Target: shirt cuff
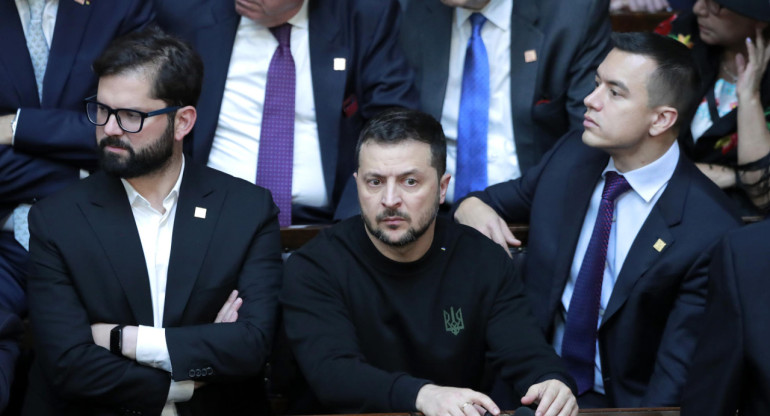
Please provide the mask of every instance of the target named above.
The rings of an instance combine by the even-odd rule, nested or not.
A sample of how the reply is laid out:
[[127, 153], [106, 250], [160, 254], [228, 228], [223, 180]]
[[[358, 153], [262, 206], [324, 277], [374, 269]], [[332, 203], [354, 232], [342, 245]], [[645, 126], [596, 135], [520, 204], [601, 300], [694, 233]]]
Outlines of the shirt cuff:
[[165, 329], [139, 325], [138, 328], [136, 344], [136, 361], [142, 364], [155, 368], [161, 369], [171, 373], [172, 371], [171, 363], [165, 336]]
[[15, 140], [15, 136], [20, 113], [20, 109], [21, 108], [17, 109], [16, 115], [12, 121], [11, 125], [12, 133], [11, 142], [11, 146], [13, 146]]
[[184, 402], [188, 401], [192, 398], [194, 391], [194, 380], [186, 380], [177, 382], [172, 380], [170, 385], [168, 394], [167, 403], [171, 403]]

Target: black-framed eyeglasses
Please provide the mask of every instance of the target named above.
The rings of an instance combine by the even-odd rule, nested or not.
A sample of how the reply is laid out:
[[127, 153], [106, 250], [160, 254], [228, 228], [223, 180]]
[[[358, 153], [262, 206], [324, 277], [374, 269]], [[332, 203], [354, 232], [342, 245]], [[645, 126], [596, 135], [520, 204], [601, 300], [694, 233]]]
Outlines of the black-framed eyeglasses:
[[107, 124], [110, 116], [114, 114], [119, 127], [124, 131], [128, 133], [136, 133], [141, 131], [145, 119], [149, 117], [173, 112], [182, 107], [176, 106], [168, 107], [150, 112], [143, 112], [131, 109], [117, 108], [119, 109], [113, 109], [95, 100], [96, 95], [85, 99], [86, 107], [86, 113], [90, 122], [97, 126], [103, 126]]
[[710, 14], [715, 15], [719, 14], [723, 7], [722, 5], [718, 3], [714, 0], [703, 0], [707, 9], [708, 10]]

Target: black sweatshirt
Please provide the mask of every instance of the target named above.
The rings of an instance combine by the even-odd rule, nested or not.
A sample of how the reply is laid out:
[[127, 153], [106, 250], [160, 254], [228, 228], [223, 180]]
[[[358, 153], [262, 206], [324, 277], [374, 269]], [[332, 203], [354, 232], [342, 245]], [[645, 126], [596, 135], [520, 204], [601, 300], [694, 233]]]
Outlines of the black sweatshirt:
[[520, 278], [514, 274], [513, 263], [499, 246], [471, 228], [438, 219], [431, 247], [421, 259], [410, 263], [395, 262], [382, 255], [368, 238], [361, 217], [354, 217], [326, 230], [291, 256], [286, 265], [282, 298], [286, 331], [298, 363], [312, 390], [323, 404], [339, 412], [369, 412], [414, 411], [418, 390], [426, 383], [480, 389], [486, 353], [505, 379], [522, 394], [534, 383], [554, 377], [574, 386], [560, 360], [535, 324]]

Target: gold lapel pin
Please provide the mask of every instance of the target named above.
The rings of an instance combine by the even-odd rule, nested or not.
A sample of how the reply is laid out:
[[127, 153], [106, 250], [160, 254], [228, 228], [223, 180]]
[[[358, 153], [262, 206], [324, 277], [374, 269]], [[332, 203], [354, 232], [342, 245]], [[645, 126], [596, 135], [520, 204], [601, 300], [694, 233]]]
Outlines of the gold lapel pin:
[[524, 59], [526, 63], [529, 63], [537, 61], [537, 55], [535, 50], [533, 49], [529, 49], [531, 50], [526, 50], [524, 53]]
[[195, 209], [194, 216], [197, 218], [204, 219], [206, 218], [207, 208], [197, 207]]
[[663, 240], [659, 238], [655, 243], [654, 242], [653, 248], [659, 252], [660, 252], [665, 248], [666, 244]]
[[346, 59], [344, 58], [334, 58], [333, 63], [333, 69], [336, 71], [345, 71], [346, 67]]

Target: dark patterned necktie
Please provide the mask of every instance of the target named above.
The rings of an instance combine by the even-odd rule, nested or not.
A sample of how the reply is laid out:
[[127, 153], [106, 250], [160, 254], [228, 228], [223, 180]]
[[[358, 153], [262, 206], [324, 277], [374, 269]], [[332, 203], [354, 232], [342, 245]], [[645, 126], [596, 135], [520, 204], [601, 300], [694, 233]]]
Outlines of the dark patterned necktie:
[[276, 205], [280, 208], [279, 222], [282, 227], [291, 225], [292, 180], [296, 77], [295, 66], [290, 49], [291, 24], [286, 23], [270, 29], [279, 43], [270, 62], [267, 78], [259, 147], [256, 183], [270, 190]]
[[593, 231], [576, 280], [567, 315], [562, 348], [562, 356], [571, 374], [577, 382], [579, 395], [591, 389], [594, 384], [594, 364], [596, 351], [597, 329], [603, 277], [606, 264], [607, 247], [612, 224], [615, 201], [617, 197], [631, 189], [626, 179], [615, 172], [608, 170]]

